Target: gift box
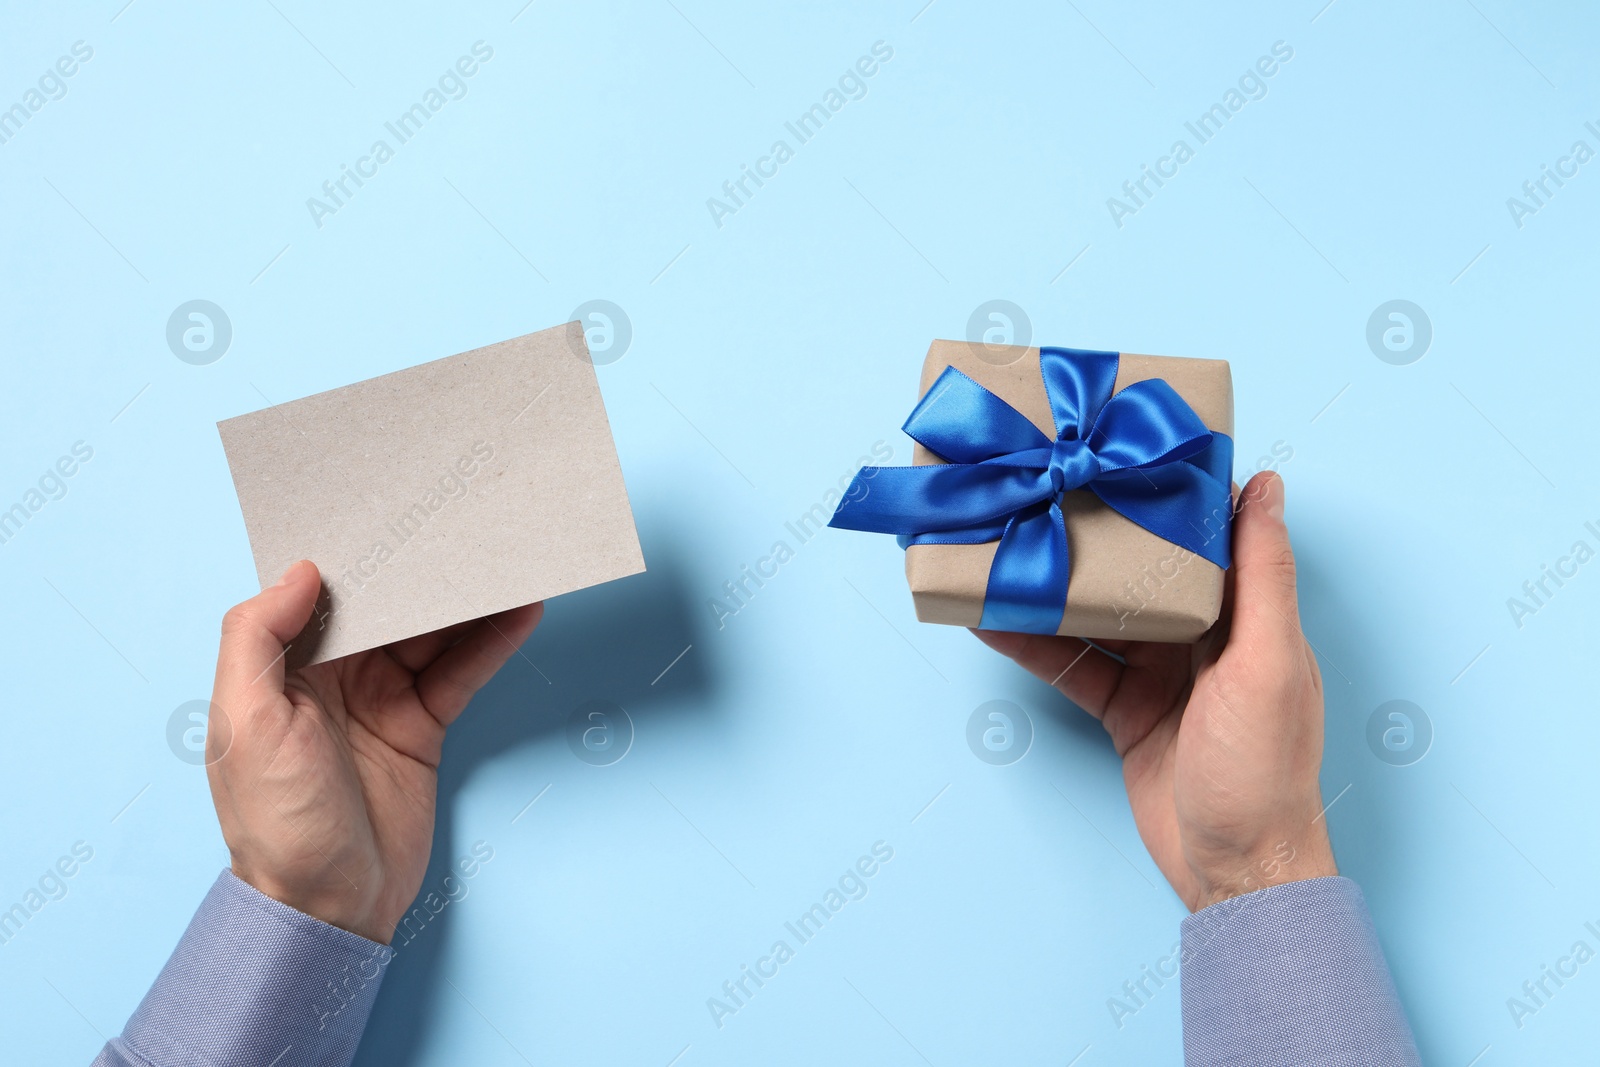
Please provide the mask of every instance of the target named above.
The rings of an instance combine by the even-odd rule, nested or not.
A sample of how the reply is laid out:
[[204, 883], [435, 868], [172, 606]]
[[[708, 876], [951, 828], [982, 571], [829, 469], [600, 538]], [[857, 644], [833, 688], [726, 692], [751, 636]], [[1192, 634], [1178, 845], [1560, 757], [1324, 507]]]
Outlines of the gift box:
[[1215, 622], [1220, 612], [1231, 532], [1232, 388], [1228, 362], [1055, 348], [1028, 348], [941, 340], [932, 343], [923, 369], [919, 402], [904, 428], [917, 441], [911, 468], [862, 468], [830, 525], [899, 535], [917, 616], [923, 622], [1105, 639], [1192, 642]]

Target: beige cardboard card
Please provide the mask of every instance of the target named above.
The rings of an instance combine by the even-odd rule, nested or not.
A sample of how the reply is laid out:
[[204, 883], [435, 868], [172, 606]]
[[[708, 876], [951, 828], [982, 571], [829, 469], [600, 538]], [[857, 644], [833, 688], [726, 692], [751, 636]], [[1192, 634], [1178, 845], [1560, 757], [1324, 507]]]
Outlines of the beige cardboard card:
[[296, 665], [321, 662], [645, 570], [615, 447], [580, 324], [574, 322], [223, 421], [219, 425], [262, 586], [273, 584], [296, 559], [311, 559], [323, 575], [325, 599], [289, 656]]

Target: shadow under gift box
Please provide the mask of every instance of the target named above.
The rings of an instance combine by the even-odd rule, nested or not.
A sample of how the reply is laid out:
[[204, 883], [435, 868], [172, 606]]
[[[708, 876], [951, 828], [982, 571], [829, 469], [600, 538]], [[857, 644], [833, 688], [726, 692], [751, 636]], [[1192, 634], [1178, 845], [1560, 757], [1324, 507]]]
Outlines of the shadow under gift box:
[[[1216, 621], [1221, 609], [1225, 573], [1217, 565], [1148, 531], [1113, 510], [1087, 489], [1065, 491], [1061, 502], [1070, 557], [1070, 582], [1059, 634], [1086, 638], [1178, 642], [1194, 642]], [[967, 545], [911, 545], [906, 549], [905, 570], [919, 621], [977, 628], [981, 620], [990, 569], [999, 541]], [[946, 368], [954, 366], [1012, 406], [1052, 440], [1057, 435], [1041, 374], [1039, 348], [939, 340], [932, 342], [922, 373], [919, 399]], [[1209, 430], [1233, 436], [1233, 402], [1230, 366], [1226, 361], [1126, 354], [1121, 355], [1114, 393], [1140, 380], [1162, 378], [1186, 401]], [[944, 462], [920, 444], [913, 448], [914, 465]], [[1198, 517], [1208, 530], [1226, 531], [1226, 516]]]

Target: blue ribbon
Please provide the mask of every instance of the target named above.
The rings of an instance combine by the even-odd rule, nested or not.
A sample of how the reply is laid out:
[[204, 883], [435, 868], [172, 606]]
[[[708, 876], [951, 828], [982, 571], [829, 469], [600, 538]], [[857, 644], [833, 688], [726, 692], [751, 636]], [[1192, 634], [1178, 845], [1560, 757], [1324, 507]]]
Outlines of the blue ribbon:
[[947, 367], [910, 414], [903, 431], [947, 462], [909, 467], [865, 467], [856, 475], [829, 524], [834, 527], [900, 535], [901, 544], [969, 544], [1000, 541], [987, 582], [981, 628], [1054, 635], [1065, 611], [1070, 568], [1068, 543], [1060, 501], [1064, 491], [1086, 488], [1112, 509], [1147, 530], [1224, 568], [1230, 565], [1232, 438], [1207, 429], [1190, 407], [1164, 380], [1140, 381], [1112, 394], [1121, 358], [1118, 353], [1042, 347], [1040, 367], [1057, 434], [1053, 440], [1003, 400], [954, 367]]

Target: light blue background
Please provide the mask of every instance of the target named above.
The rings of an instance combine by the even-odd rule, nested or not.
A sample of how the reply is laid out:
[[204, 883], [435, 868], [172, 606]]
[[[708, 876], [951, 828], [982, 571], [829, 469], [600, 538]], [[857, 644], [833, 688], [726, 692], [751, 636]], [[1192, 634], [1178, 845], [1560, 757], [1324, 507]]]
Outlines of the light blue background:
[[[222, 418], [559, 323], [587, 299], [614, 300], [634, 323], [631, 350], [600, 372], [650, 573], [553, 602], [523, 661], [514, 660], [472, 706], [449, 744], [431, 887], [479, 839], [495, 858], [392, 967], [359, 1063], [1177, 1063], [1180, 1053], [1176, 983], [1118, 1028], [1106, 1001], [1174, 945], [1183, 910], [1139, 845], [1113, 753], [1095, 723], [955, 629], [916, 624], [892, 539], [832, 530], [799, 547], [784, 530], [884, 440], [907, 463], [904, 418], [929, 339], [962, 336], [974, 307], [1000, 297], [1026, 308], [1036, 342], [1230, 359], [1236, 385], [1240, 481], [1281, 442], [1306, 626], [1329, 684], [1324, 792], [1341, 867], [1364, 887], [1428, 1063], [1500, 1065], [1593, 1059], [1600, 962], [1590, 963], [1519, 1029], [1505, 1003], [1600, 921], [1594, 674], [1600, 563], [1591, 563], [1518, 629], [1505, 602], [1600, 520], [1593, 440], [1598, 161], [1517, 228], [1505, 202], [1600, 120], [1596, 16], [1579, 4], [1306, 2], [1283, 5], [871, 3], [731, 4], [705, 0], [369, 5], [357, 12], [286, 0], [7, 5], [0, 47], [0, 107], [14, 101], [78, 39], [95, 55], [0, 151], [3, 507], [80, 439], [95, 456], [0, 552], [7, 699], [0, 908], [81, 839], [95, 857], [0, 953], [7, 1062], [83, 1064], [131, 1012], [226, 858], [201, 769], [176, 759], [165, 738], [172, 709], [208, 694], [220, 613], [255, 590], [249, 550], [214, 423]], [[1280, 39], [1295, 53], [1249, 105], [1120, 230], [1104, 204]], [[705, 1004], [879, 839], [895, 858], [720, 1031]], [[495, 56], [338, 214], [317, 228], [304, 204], [479, 39]], [[721, 229], [704, 205], [880, 39], [895, 54], [848, 105]], [[577, 761], [564, 740], [565, 717], [591, 698], [626, 706], [638, 734], [626, 759], [601, 769]], [[1408, 768], [1381, 763], [1364, 740], [1368, 715], [1388, 699], [1414, 700], [1433, 721], [1432, 751]], [[195, 297], [221, 304], [235, 329], [231, 350], [209, 367], [180, 363], [163, 338], [171, 310]], [[1415, 300], [1433, 320], [1432, 350], [1409, 367], [1381, 363], [1364, 341], [1368, 315], [1391, 298]], [[963, 739], [968, 714], [992, 698], [1026, 707], [1037, 737], [1015, 766], [982, 764]], [[707, 601], [782, 537], [796, 556], [720, 631]]]

